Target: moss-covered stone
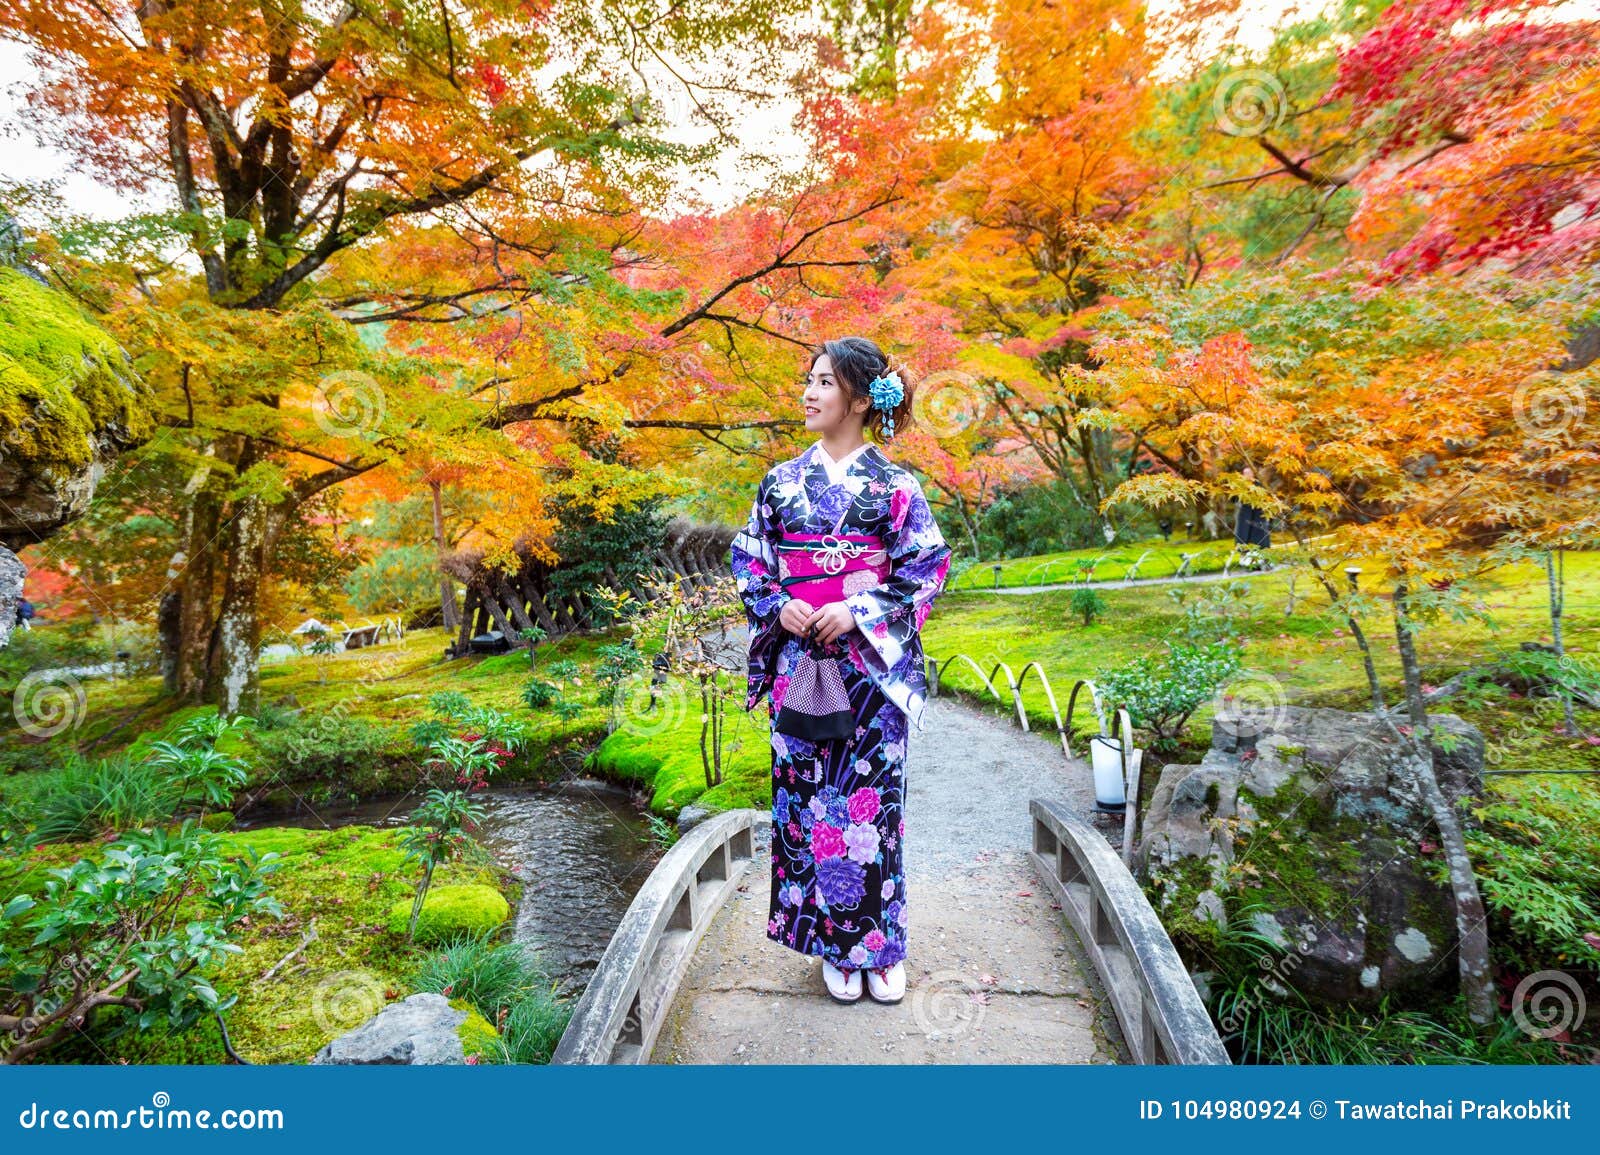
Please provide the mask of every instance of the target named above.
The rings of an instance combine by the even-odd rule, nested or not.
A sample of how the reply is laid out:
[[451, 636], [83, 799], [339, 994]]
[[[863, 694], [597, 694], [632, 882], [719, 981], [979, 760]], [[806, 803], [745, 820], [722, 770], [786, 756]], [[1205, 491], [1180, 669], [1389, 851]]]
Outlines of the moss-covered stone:
[[101, 441], [109, 433], [119, 444], [130, 444], [148, 435], [151, 425], [144, 392], [120, 348], [107, 334], [87, 320], [73, 301], [15, 269], [0, 266], [0, 428], [6, 430], [8, 454], [24, 462], [68, 471], [89, 465], [102, 455]]
[[491, 1059], [499, 1054], [499, 1032], [465, 997], [449, 1000], [452, 1007], [467, 1014], [467, 1018], [456, 1028], [462, 1042], [464, 1053], [470, 1058]]
[[[416, 927], [415, 938], [419, 944], [432, 944], [462, 935], [482, 936], [490, 933], [509, 918], [510, 908], [506, 899], [494, 887], [478, 884], [430, 886]], [[387, 925], [391, 933], [405, 935], [413, 900], [403, 899], [391, 905]]]

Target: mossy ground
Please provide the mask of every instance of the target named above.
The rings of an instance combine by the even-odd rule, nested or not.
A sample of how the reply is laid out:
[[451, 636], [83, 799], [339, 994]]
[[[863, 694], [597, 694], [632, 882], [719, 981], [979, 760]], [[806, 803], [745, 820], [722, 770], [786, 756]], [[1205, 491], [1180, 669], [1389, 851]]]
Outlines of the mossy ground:
[[[481, 884], [436, 884], [430, 885], [418, 917], [413, 940], [422, 945], [432, 945], [462, 934], [478, 937], [490, 933], [510, 916], [507, 900], [494, 887]], [[390, 907], [387, 925], [391, 933], [403, 935], [409, 922], [414, 902], [408, 897], [397, 901]]]
[[697, 683], [673, 682], [662, 688], [659, 705], [653, 712], [631, 711], [625, 714], [621, 725], [591, 755], [586, 765], [597, 773], [638, 782], [651, 788], [653, 811], [674, 815], [691, 801], [712, 810], [765, 808], [771, 805], [771, 754], [766, 711], [760, 703], [749, 714], [743, 710], [744, 684], [743, 677], [724, 677], [722, 782], [709, 787], [702, 750], [702, 701]]
[[[345, 802], [411, 791], [425, 778], [424, 755], [410, 734], [411, 724], [431, 717], [428, 698], [443, 691], [464, 692], [475, 706], [490, 706], [529, 723], [529, 744], [495, 776], [499, 783], [549, 781], [576, 767], [604, 734], [607, 712], [595, 702], [596, 649], [614, 637], [569, 635], [539, 647], [535, 669], [524, 652], [441, 661], [446, 635], [438, 629], [409, 632], [404, 642], [349, 651], [322, 659], [299, 657], [264, 664], [261, 673], [262, 726], [227, 748], [250, 765], [249, 788], [272, 809]], [[86, 703], [82, 725], [39, 743], [16, 731], [2, 735], [13, 767], [46, 772], [71, 750], [92, 758], [124, 753], [136, 758], [189, 717], [215, 707], [176, 703], [163, 694], [159, 678], [83, 681]], [[564, 685], [562, 695], [580, 707], [572, 717], [564, 717], [553, 707], [530, 711], [520, 696], [529, 677], [562, 660], [574, 661], [580, 671], [576, 684]], [[24, 782], [12, 782], [13, 790], [26, 790]]]
[[[282, 866], [271, 875], [271, 891], [284, 907], [285, 918], [256, 920], [234, 937], [244, 951], [228, 960], [216, 978], [218, 992], [240, 996], [225, 1016], [233, 1047], [254, 1063], [306, 1063], [321, 1046], [417, 989], [411, 983], [419, 952], [386, 927], [390, 907], [409, 900], [420, 871], [415, 863], [403, 863], [399, 830], [352, 826], [330, 831], [274, 828], [221, 835], [229, 853], [275, 852], [284, 857]], [[179, 1034], [163, 1028], [117, 1033], [110, 1015], [90, 1035], [47, 1054], [52, 1062], [219, 1064], [227, 1060], [214, 1016]], [[42, 870], [96, 854], [101, 844], [45, 844], [26, 856], [0, 860], [0, 893], [37, 892]], [[452, 863], [435, 872], [435, 886], [475, 883], [492, 887], [514, 905], [521, 885], [491, 864]], [[306, 938], [314, 923], [316, 936], [295, 959], [278, 966]], [[476, 1044], [487, 1046], [481, 1029]]]
[[1211, 541], [1151, 540], [1119, 544], [1113, 547], [1079, 549], [971, 565], [950, 582], [951, 590], [990, 589], [996, 584], [994, 565], [1000, 568], [998, 584], [1001, 588], [1078, 581], [1089, 571], [1093, 582], [1125, 580], [1134, 564], [1138, 565], [1137, 579], [1170, 577], [1181, 567], [1184, 553], [1192, 555], [1188, 572], [1197, 574], [1221, 571], [1236, 547], [1231, 538]]
[[[926, 653], [941, 663], [957, 653], [967, 653], [986, 673], [1001, 660], [1016, 674], [1028, 661], [1039, 661], [1063, 712], [1074, 681], [1162, 647], [1183, 623], [1183, 612], [1167, 586], [1100, 591], [1107, 607], [1102, 618], [1086, 628], [1069, 610], [1070, 590], [1022, 596], [949, 591], [938, 601], [923, 630]], [[1360, 654], [1343, 620], [1329, 614], [1327, 596], [1298, 579], [1295, 613], [1285, 614], [1290, 589], [1285, 573], [1246, 578], [1248, 594], [1229, 615], [1231, 633], [1243, 640], [1245, 666], [1252, 684], [1290, 704], [1362, 709], [1368, 700]], [[1547, 596], [1542, 572], [1528, 564], [1499, 569], [1484, 600], [1494, 628], [1473, 621], [1425, 626], [1417, 637], [1424, 681], [1435, 684], [1530, 641], [1549, 642]], [[1485, 730], [1492, 766], [1600, 770], [1600, 745], [1555, 733], [1557, 702], [1492, 695], [1462, 704], [1448, 699], [1441, 706]], [[1567, 554], [1567, 617], [1564, 630], [1565, 648], [1575, 661], [1600, 665], [1600, 619], [1577, 608], [1600, 603], [1600, 551]], [[1387, 602], [1379, 601], [1377, 611], [1362, 621], [1390, 702], [1399, 699], [1400, 667]], [[1031, 725], [1051, 730], [1056, 722], [1041, 681], [1030, 673], [1021, 692]], [[962, 662], [952, 662], [942, 673], [941, 684], [992, 702], [975, 673]], [[1209, 705], [1191, 721], [1191, 749], [1209, 742]], [[1578, 710], [1585, 734], [1600, 734], [1600, 711]], [[1081, 701], [1074, 731], [1093, 732], [1093, 720]], [[1183, 587], [1189, 597], [1208, 595], [1205, 585]], [[1002, 674], [996, 678], [1010, 710], [1009, 694]]]

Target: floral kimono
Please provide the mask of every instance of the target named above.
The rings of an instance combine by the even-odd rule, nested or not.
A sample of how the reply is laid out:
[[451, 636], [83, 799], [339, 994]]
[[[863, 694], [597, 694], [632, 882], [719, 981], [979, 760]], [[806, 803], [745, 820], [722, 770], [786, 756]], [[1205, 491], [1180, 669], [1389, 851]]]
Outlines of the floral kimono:
[[[927, 686], [920, 630], [947, 575], [951, 555], [915, 477], [869, 444], [852, 457], [836, 484], [819, 443], [769, 471], [760, 484], [748, 523], [731, 543], [732, 568], [750, 625], [747, 711], [766, 693], [773, 751], [772, 870], [768, 938], [805, 954], [819, 956], [842, 970], [890, 966], [906, 957], [907, 893], [902, 867], [904, 766], [910, 721], [920, 730]], [[846, 736], [814, 741], [779, 730], [790, 685], [814, 657], [837, 669], [844, 688], [834, 705], [847, 703]], [[793, 595], [820, 609], [803, 584], [830, 576], [857, 627], [826, 645], [791, 634], [778, 622], [780, 610]]]

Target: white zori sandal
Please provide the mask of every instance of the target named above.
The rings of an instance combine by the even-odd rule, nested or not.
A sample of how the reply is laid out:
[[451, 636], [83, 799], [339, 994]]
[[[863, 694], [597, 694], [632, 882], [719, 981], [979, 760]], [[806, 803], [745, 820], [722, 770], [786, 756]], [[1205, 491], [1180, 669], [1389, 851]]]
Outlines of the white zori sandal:
[[893, 1004], [902, 1000], [906, 991], [906, 969], [902, 960], [882, 970], [875, 968], [868, 970], [866, 981], [868, 993], [872, 999], [881, 1003]]
[[841, 970], [825, 960], [822, 963], [822, 970], [827, 993], [838, 1003], [853, 1003], [861, 998], [863, 987], [861, 971], [858, 969], [847, 972]]

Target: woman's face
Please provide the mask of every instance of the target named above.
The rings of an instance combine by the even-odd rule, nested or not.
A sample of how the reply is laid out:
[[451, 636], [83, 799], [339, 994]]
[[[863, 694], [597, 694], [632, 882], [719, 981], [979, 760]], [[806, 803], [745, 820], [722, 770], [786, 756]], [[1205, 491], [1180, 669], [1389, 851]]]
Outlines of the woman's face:
[[870, 399], [853, 397], [848, 386], [838, 380], [834, 374], [830, 357], [824, 353], [816, 359], [809, 372], [803, 399], [805, 427], [809, 433], [825, 434], [847, 427], [851, 423], [861, 423]]

